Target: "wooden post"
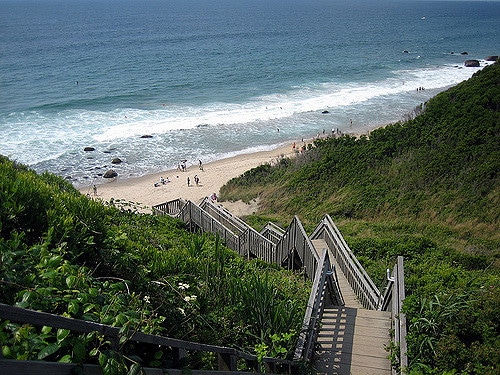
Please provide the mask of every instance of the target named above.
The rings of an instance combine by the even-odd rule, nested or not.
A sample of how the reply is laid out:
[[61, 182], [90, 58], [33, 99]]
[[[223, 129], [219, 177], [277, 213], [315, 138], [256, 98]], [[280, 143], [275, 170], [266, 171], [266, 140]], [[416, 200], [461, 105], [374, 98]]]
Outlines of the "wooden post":
[[237, 363], [236, 356], [235, 356], [231, 354], [224, 353], [226, 354], [218, 353], [218, 369], [221, 371], [236, 371], [237, 369]]
[[181, 368], [182, 364], [181, 363], [182, 359], [186, 357], [187, 355], [186, 349], [177, 347], [172, 347], [173, 353], [173, 367], [178, 369]]

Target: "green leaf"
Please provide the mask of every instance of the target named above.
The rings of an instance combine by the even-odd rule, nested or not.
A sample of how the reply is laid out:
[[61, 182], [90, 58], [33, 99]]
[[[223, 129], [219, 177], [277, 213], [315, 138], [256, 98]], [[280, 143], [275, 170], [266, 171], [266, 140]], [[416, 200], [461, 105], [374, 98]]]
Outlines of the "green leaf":
[[43, 334], [47, 334], [51, 332], [50, 331], [52, 330], [52, 327], [47, 326], [43, 326], [41, 331]]
[[64, 356], [57, 362], [66, 363], [71, 363], [72, 361], [71, 354], [70, 356], [69, 354]]
[[79, 307], [78, 301], [74, 299], [72, 301], [71, 299], [69, 303], [68, 304], [68, 312], [74, 314], [78, 313]]
[[77, 277], [71, 275], [67, 277], [66, 280], [65, 280], [68, 287], [71, 288], [75, 287], [77, 283]]
[[11, 350], [9, 346], [5, 345], [3, 346], [2, 347], [2, 354], [4, 358], [10, 358], [11, 356]]
[[128, 375], [136, 375], [141, 373], [141, 367], [138, 363], [134, 363], [130, 368], [128, 372]]
[[156, 351], [154, 355], [154, 358], [158, 360], [162, 358], [163, 354], [163, 351], [161, 350], [157, 351]]
[[102, 367], [100, 368], [104, 368], [108, 361], [108, 356], [105, 354], [101, 352], [99, 356], [99, 365]]
[[90, 358], [91, 357], [95, 356], [99, 353], [99, 349], [97, 348], [92, 349], [89, 353]]
[[59, 343], [65, 339], [69, 334], [70, 332], [70, 330], [64, 329], [58, 329], [57, 332], [57, 339], [58, 343]]
[[119, 340], [119, 343], [120, 345], [124, 343], [128, 340], [128, 337], [126, 335], [122, 335]]
[[97, 306], [94, 304], [87, 304], [85, 305], [84, 306], [84, 310], [83, 308], [84, 313], [86, 313], [95, 308]]
[[85, 346], [82, 342], [82, 341], [79, 340], [74, 344], [73, 349], [73, 353], [75, 357], [75, 361], [79, 363], [83, 362], [84, 358], [85, 360], [86, 351]]
[[59, 348], [60, 347], [56, 344], [49, 344], [49, 345], [42, 349], [38, 354], [38, 359], [43, 359], [52, 354], [56, 352]]

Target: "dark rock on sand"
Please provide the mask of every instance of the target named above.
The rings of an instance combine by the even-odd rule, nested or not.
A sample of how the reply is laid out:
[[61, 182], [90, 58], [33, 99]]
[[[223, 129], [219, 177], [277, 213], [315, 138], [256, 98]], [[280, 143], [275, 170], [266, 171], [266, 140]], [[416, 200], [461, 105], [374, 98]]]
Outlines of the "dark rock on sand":
[[480, 62], [477, 60], [466, 60], [464, 63], [465, 67], [478, 67], [480, 66]]
[[95, 148], [93, 147], [86, 147], [85, 146], [84, 151], [88, 152], [91, 151], [95, 151]]
[[103, 178], [114, 178], [118, 176], [117, 172], [113, 170], [111, 170], [111, 169], [107, 171], [103, 176]]

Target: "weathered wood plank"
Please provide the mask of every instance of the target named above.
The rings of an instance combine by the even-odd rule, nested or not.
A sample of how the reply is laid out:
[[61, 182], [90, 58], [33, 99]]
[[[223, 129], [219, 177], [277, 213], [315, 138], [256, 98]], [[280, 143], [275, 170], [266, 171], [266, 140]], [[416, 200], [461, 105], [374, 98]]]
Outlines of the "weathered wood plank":
[[[74, 364], [59, 363], [39, 361], [21, 361], [0, 359], [0, 373], [3, 375], [34, 375], [38, 374], [61, 375], [71, 375], [78, 365]], [[255, 375], [255, 372], [233, 371], [211, 370], [189, 370], [189, 374], [196, 375], [232, 375], [236, 374], [241, 375]], [[145, 375], [162, 375], [166, 374], [173, 375], [181, 375], [186, 374], [186, 369], [167, 369], [143, 368]], [[86, 375], [102, 375], [103, 373], [99, 365], [83, 365], [83, 370]], [[268, 374], [274, 374], [271, 372], [265, 372]]]
[[326, 308], [323, 315], [322, 326], [317, 339], [318, 348], [316, 354], [314, 365], [321, 372], [328, 374], [347, 374], [351, 375], [374, 374], [387, 375], [391, 373], [391, 368], [385, 346], [389, 344], [390, 337], [389, 332], [391, 325], [389, 313], [371, 310], [359, 309], [344, 306], [338, 307]]

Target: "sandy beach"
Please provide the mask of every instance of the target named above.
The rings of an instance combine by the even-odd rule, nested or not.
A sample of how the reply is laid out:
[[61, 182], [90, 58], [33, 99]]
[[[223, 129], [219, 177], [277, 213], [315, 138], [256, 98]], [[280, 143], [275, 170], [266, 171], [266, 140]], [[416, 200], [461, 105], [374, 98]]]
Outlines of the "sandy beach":
[[[92, 185], [79, 188], [81, 192], [95, 199], [106, 201], [120, 199], [125, 201], [138, 203], [147, 212], [151, 212], [150, 208], [155, 205], [179, 198], [196, 202], [214, 193], [218, 195], [221, 187], [232, 178], [236, 177], [253, 168], [266, 163], [275, 163], [281, 158], [296, 155], [291, 143], [272, 150], [240, 155], [205, 164], [203, 164], [203, 170], [199, 169], [198, 161], [187, 161], [187, 171], [170, 170], [141, 177], [121, 179], [119, 176], [113, 179], [102, 179], [101, 183], [96, 184], [97, 195], [95, 195]], [[256, 205], [247, 205], [241, 202], [224, 202], [224, 206], [236, 214], [241, 215], [252, 213], [256, 209]], [[195, 182], [195, 174], [200, 178], [197, 186]], [[170, 180], [162, 185], [161, 178]], [[191, 186], [186, 183], [189, 177]]]

